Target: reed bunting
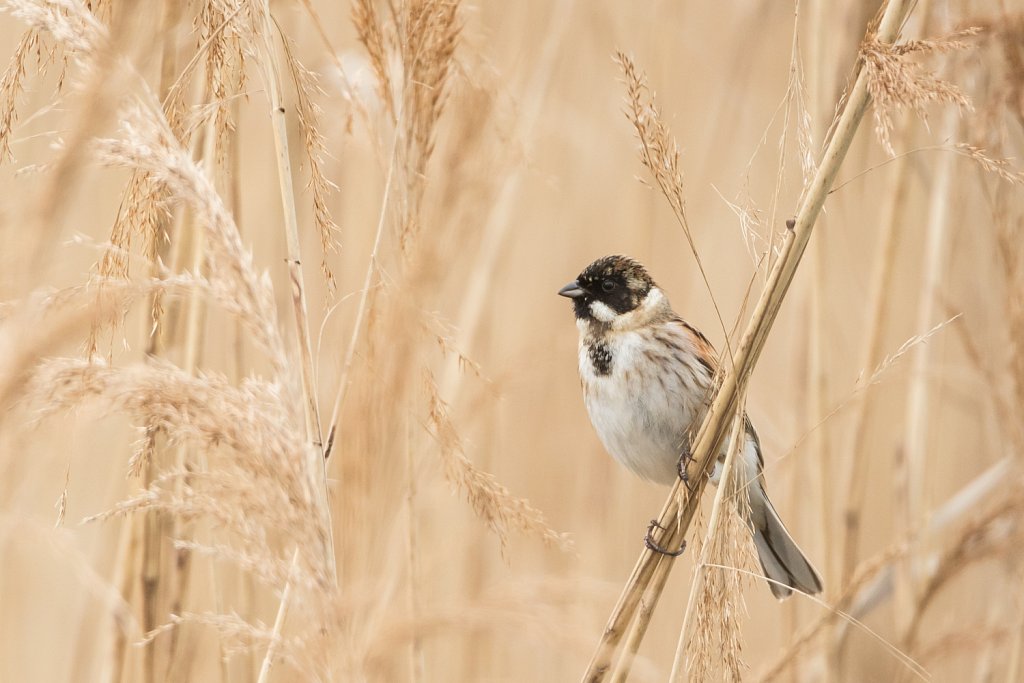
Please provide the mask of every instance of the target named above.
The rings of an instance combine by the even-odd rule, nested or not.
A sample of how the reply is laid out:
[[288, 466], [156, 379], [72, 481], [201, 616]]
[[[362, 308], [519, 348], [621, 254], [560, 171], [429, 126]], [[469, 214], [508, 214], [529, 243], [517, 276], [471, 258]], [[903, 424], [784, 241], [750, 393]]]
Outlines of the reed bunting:
[[[702, 422], [710, 400], [718, 356], [705, 336], [674, 313], [666, 296], [639, 263], [627, 257], [615, 255], [598, 259], [557, 293], [572, 300], [579, 334], [578, 361], [585, 403], [593, 425], [606, 449], [622, 464], [644, 479], [671, 485], [684, 471], [690, 440]], [[745, 439], [737, 466], [749, 498], [750, 525], [759, 559], [775, 598], [788, 598], [793, 588], [813, 595], [823, 591], [820, 577], [789, 534], [769, 500], [764, 487], [763, 460], [758, 437], [749, 419], [745, 417]], [[720, 455], [710, 479], [717, 486], [727, 446]]]

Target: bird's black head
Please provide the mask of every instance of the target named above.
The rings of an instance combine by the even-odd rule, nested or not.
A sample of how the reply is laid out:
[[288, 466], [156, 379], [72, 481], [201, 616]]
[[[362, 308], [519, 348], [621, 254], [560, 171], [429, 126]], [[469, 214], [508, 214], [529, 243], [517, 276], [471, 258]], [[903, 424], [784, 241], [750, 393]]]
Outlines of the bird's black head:
[[594, 319], [608, 324], [617, 316], [632, 311], [640, 305], [655, 284], [643, 266], [629, 257], [618, 255], [613, 255], [601, 258], [587, 266], [574, 281], [562, 288], [558, 293], [573, 300], [575, 314], [578, 319]]

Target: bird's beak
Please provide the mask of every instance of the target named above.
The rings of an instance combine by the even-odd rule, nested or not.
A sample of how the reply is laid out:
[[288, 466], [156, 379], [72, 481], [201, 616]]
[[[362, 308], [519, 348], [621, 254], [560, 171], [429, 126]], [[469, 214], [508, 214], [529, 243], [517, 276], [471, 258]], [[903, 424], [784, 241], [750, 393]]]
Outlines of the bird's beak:
[[579, 285], [577, 281], [574, 280], [563, 287], [558, 291], [558, 295], [574, 299], [583, 296], [585, 292]]

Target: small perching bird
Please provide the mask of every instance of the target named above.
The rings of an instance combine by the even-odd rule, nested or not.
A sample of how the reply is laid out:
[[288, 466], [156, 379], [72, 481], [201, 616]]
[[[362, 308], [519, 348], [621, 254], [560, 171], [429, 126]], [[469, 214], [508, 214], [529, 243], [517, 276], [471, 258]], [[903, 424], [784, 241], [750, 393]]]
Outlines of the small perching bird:
[[[599, 438], [615, 459], [643, 478], [669, 486], [684, 471], [679, 462], [689, 454], [689, 442], [703, 420], [711, 395], [717, 361], [715, 350], [703, 334], [679, 317], [672, 309], [667, 298], [641, 264], [625, 256], [613, 255], [597, 260], [557, 293], [572, 300], [579, 334], [579, 368], [586, 407]], [[765, 492], [761, 448], [755, 429], [746, 415], [744, 440], [736, 465], [741, 487], [748, 492], [751, 529], [758, 556], [774, 597], [784, 599], [795, 589], [812, 595], [823, 591], [820, 577], [787, 531]], [[717, 486], [725, 456], [725, 445], [710, 479]]]

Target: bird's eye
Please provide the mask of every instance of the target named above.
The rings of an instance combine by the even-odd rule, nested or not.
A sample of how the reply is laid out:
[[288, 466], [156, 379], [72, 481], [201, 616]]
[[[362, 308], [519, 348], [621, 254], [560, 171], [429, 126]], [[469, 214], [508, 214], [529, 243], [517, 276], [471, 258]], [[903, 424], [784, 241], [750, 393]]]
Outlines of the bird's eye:
[[602, 292], [608, 293], [612, 291], [616, 288], [616, 282], [609, 280], [604, 280], [601, 285]]

